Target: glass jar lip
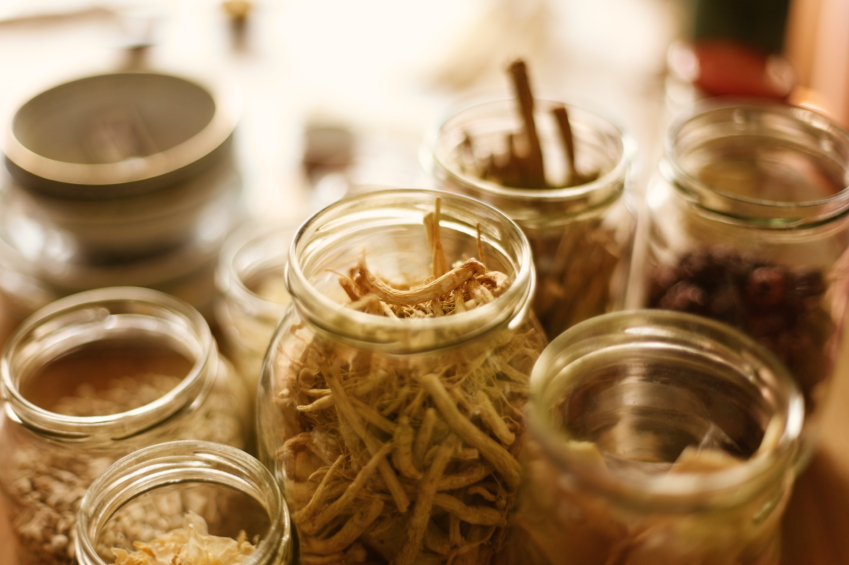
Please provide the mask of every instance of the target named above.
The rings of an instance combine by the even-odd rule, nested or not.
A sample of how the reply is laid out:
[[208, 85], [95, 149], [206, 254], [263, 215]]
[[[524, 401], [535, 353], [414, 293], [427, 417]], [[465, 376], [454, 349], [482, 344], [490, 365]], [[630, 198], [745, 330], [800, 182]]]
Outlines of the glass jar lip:
[[[566, 465], [592, 488], [618, 496], [623, 500], [646, 500], [673, 505], [687, 503], [696, 494], [702, 502], [719, 505], [734, 504], [735, 497], [752, 491], [742, 488], [752, 484], [754, 489], [763, 478], [781, 474], [782, 470], [791, 467], [798, 451], [804, 420], [804, 400], [789, 372], [771, 353], [745, 334], [721, 322], [688, 313], [654, 309], [621, 311], [604, 314], [577, 324], [554, 339], [542, 353], [532, 370], [527, 415], [530, 431], [546, 453], [560, 463]], [[782, 425], [779, 436], [771, 447], [739, 464], [726, 469], [702, 472], [687, 471], [659, 475], [629, 474], [625, 478], [613, 473], [603, 476], [597, 472], [597, 466], [568, 452], [563, 446], [570, 438], [566, 432], [556, 429], [539, 400], [546, 394], [549, 399], [555, 396], [545, 389], [561, 352], [569, 346], [604, 335], [610, 325], [620, 335], [628, 334], [639, 337], [660, 337], [685, 327], [685, 336], [694, 344], [718, 337], [736, 342], [742, 347], [748, 361], [756, 360], [769, 371], [778, 386], [786, 392], [785, 404], [778, 420]], [[605, 345], [594, 342], [593, 349], [598, 350]]]
[[[110, 515], [136, 495], [166, 484], [201, 481], [231, 487], [240, 484], [262, 492], [265, 496], [257, 501], [267, 506], [270, 522], [268, 534], [260, 539], [255, 551], [243, 561], [241, 565], [255, 565], [275, 563], [271, 559], [292, 546], [291, 525], [288, 507], [277, 482], [270, 471], [256, 459], [244, 451], [227, 445], [199, 440], [180, 440], [157, 444], [140, 449], [116, 461], [90, 485], [82, 499], [77, 514], [77, 527], [76, 546], [78, 555], [84, 555], [93, 563], [105, 565], [98, 555], [91, 538], [88, 534], [92, 525], [92, 518], [97, 512], [107, 511]], [[225, 465], [248, 474], [250, 479], [233, 480], [228, 485], [225, 472], [215, 466]], [[186, 473], [185, 481], [181, 481], [180, 472]]]
[[[193, 402], [201, 391], [209, 385], [207, 376], [213, 372], [217, 356], [217, 349], [208, 324], [196, 309], [179, 299], [155, 290], [137, 287], [112, 287], [86, 291], [57, 300], [38, 310], [23, 322], [9, 339], [0, 358], [0, 390], [10, 412], [25, 425], [53, 438], [71, 441], [89, 440], [95, 438], [115, 440], [131, 436], [148, 428], [153, 424], [164, 420]], [[133, 410], [105, 416], [70, 416], [49, 411], [29, 401], [18, 388], [18, 378], [11, 373], [12, 360], [28, 336], [35, 335], [47, 324], [83, 310], [101, 308], [100, 315], [109, 316], [109, 306], [127, 302], [140, 302], [171, 313], [185, 320], [197, 339], [198, 353], [191, 368], [178, 385], [156, 400]]]
[[[400, 354], [445, 347], [446, 342], [459, 343], [478, 336], [506, 322], [512, 323], [523, 318], [523, 314], [529, 310], [535, 284], [535, 274], [532, 264], [530, 244], [521, 229], [509, 218], [496, 208], [472, 198], [444, 191], [425, 189], [397, 188], [352, 195], [333, 203], [315, 214], [300, 226], [291, 244], [286, 271], [286, 287], [292, 297], [294, 306], [317, 327], [352, 342], [379, 345]], [[444, 216], [447, 204], [452, 204], [459, 208], [484, 210], [506, 228], [511, 238], [519, 242], [514, 272], [509, 288], [495, 300], [457, 315], [414, 319], [395, 319], [353, 310], [326, 296], [311, 284], [303, 269], [300, 251], [311, 231], [320, 230], [321, 226], [354, 210], [371, 209], [370, 202], [392, 197], [396, 203], [412, 204], [432, 203], [440, 197]]]
[[626, 177], [628, 170], [637, 150], [636, 140], [622, 128], [599, 114], [585, 108], [564, 102], [554, 100], [534, 98], [537, 107], [553, 108], [559, 106], [566, 106], [571, 120], [586, 121], [597, 127], [605, 128], [617, 134], [622, 147], [621, 155], [613, 168], [593, 181], [588, 183], [570, 187], [554, 188], [522, 188], [508, 187], [458, 171], [445, 158], [439, 148], [439, 142], [441, 135], [451, 122], [471, 112], [492, 109], [493, 113], [508, 111], [514, 114], [516, 101], [512, 99], [497, 99], [469, 104], [455, 110], [439, 121], [426, 132], [425, 141], [420, 158], [423, 167], [427, 170], [436, 171], [438, 166], [449, 175], [467, 185], [475, 187], [483, 192], [507, 199], [561, 202], [576, 199], [581, 199], [594, 192], [615, 185]]
[[709, 115], [743, 111], [752, 113], [773, 114], [796, 120], [810, 127], [841, 138], [849, 152], [849, 132], [831, 119], [811, 109], [773, 101], [719, 97], [700, 101], [678, 113], [667, 128], [664, 138], [664, 158], [660, 163], [661, 175], [681, 189], [684, 183], [691, 194], [691, 199], [701, 202], [705, 195], [733, 204], [737, 203], [779, 217], [800, 214], [803, 218], [828, 217], [845, 212], [849, 202], [849, 183], [845, 185], [831, 196], [814, 200], [798, 202], [748, 198], [721, 190], [701, 181], [691, 174], [679, 163], [676, 143], [684, 129], [698, 118]]
[[[259, 225], [244, 225], [237, 229], [227, 238], [221, 252], [215, 279], [217, 288], [221, 296], [231, 296], [245, 311], [254, 315], [277, 320], [286, 312], [286, 306], [268, 301], [247, 287], [244, 279], [245, 271], [244, 266], [239, 265], [239, 257], [253, 246], [282, 235], [286, 239], [293, 239], [299, 226], [291, 223], [284, 224], [264, 223]], [[288, 260], [289, 245], [280, 249], [280, 257], [284, 260], [279, 276], [284, 277], [285, 264]]]

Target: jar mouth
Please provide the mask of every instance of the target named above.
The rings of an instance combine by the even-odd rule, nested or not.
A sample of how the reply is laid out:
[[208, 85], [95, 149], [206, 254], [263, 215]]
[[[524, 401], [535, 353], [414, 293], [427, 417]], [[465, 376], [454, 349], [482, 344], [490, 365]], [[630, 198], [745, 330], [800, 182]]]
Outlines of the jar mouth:
[[[603, 172], [591, 182], [568, 187], [536, 188], [518, 188], [506, 186], [477, 177], [463, 170], [458, 161], [458, 154], [465, 135], [487, 137], [498, 136], [497, 143], [489, 139], [485, 147], [491, 150], [502, 141], [507, 132], [520, 131], [521, 119], [516, 110], [516, 101], [511, 99], [489, 101], [462, 108], [428, 131], [421, 155], [422, 166], [437, 177], [460, 184], [475, 191], [508, 200], [522, 201], [537, 200], [540, 204], [574, 202], [587, 208], [609, 200], [608, 190], [620, 191], [637, 148], [634, 139], [608, 120], [588, 110], [558, 101], [535, 99], [535, 118], [545, 147], [561, 143], [552, 139], [555, 135], [554, 126], [550, 123], [550, 113], [553, 108], [563, 106], [567, 108], [579, 158], [579, 166], [593, 166]], [[553, 157], [560, 168], [565, 166], [563, 156], [550, 148], [546, 153], [544, 146], [544, 153], [549, 164]], [[582, 146], [589, 147], [594, 155], [581, 163]]]
[[[391, 189], [350, 196], [331, 205], [314, 215], [301, 226], [292, 242], [286, 272], [286, 286], [301, 315], [318, 328], [333, 334], [335, 339], [377, 346], [396, 353], [420, 352], [440, 348], [476, 337], [506, 323], [520, 323], [529, 308], [535, 282], [529, 243], [519, 227], [498, 210], [474, 199], [441, 191], [418, 189]], [[369, 268], [383, 278], [413, 273], [403, 271], [406, 266], [423, 276], [430, 267], [430, 253], [423, 224], [425, 215], [434, 211], [437, 198], [441, 204], [440, 227], [446, 249], [454, 248], [459, 251], [456, 256], [446, 253], [449, 262], [477, 255], [477, 225], [487, 254], [485, 263], [490, 270], [503, 270], [510, 280], [510, 287], [493, 301], [450, 316], [399, 319], [379, 316], [345, 307], [341, 288], [337, 288], [338, 301], [330, 296], [332, 286], [338, 287], [337, 275], [356, 265], [364, 250]], [[418, 252], [414, 261], [409, 258], [410, 249]], [[384, 271], [381, 266], [393, 269], [391, 273]]]
[[[816, 225], [846, 213], [849, 199], [849, 134], [833, 121], [812, 110], [776, 103], [718, 99], [700, 102], [678, 115], [668, 129], [665, 139], [665, 158], [660, 165], [660, 174], [696, 206], [727, 217], [729, 221], [757, 222], [767, 228], [784, 229]], [[710, 173], [708, 169], [736, 160], [733, 171], [722, 176]], [[764, 180], [747, 182], [752, 175]], [[756, 190], [755, 185], [767, 188]]]
[[[226, 147], [238, 120], [240, 102], [235, 92], [220, 85], [205, 85], [187, 78], [152, 72], [119, 72], [85, 77], [56, 86], [35, 96], [18, 109], [7, 134], [5, 152], [10, 168], [25, 180], [25, 184], [37, 192], [69, 199], [112, 199], [149, 192], [158, 189], [177, 172], [208, 165], [204, 161]], [[135, 137], [149, 139], [150, 150], [136, 156], [88, 162], [67, 147], [59, 145], [56, 139], [48, 141], [38, 137], [45, 127], [91, 136], [83, 119], [114, 119], [118, 125], [141, 130]], [[152, 100], [157, 100], [159, 113], [167, 112], [176, 123], [139, 123], [142, 106], [147, 107]], [[116, 107], [116, 116], [102, 116], [102, 109]], [[116, 143], [142, 143], [137, 139], [116, 141]], [[76, 106], [76, 112], [67, 112], [69, 104]], [[58, 107], [63, 108], [60, 114], [53, 110]]]
[[[804, 401], [789, 373], [771, 354], [742, 333], [719, 322], [689, 314], [660, 310], [638, 310], [605, 314], [576, 325], [553, 340], [539, 358], [532, 372], [527, 413], [530, 431], [547, 455], [578, 477], [586, 487], [625, 501], [646, 501], [673, 509], [691, 504], [695, 497], [705, 506], [730, 507], [741, 503], [763, 488], [772, 488], [796, 457], [804, 418]], [[674, 464], [676, 453], [667, 459], [655, 458], [665, 448], [676, 449], [693, 445], [683, 433], [703, 410], [710, 416], [698, 424], [708, 431], [697, 446], [731, 453], [732, 448], [747, 453], [734, 464], [720, 469], [666, 471]], [[605, 462], [579, 453], [571, 442], [595, 442]], [[581, 400], [586, 414], [569, 414], [569, 404]], [[653, 413], [663, 423], [656, 434], [651, 426]], [[654, 438], [654, 444], [644, 437], [627, 435], [635, 430]], [[759, 405], [745, 412], [747, 399]], [[685, 394], [668, 393], [672, 386], [679, 387]], [[557, 418], [570, 419], [568, 426]], [[622, 382], [629, 386], [617, 391]], [[673, 438], [670, 431], [683, 434]]]
[[291, 528], [288, 507], [272, 474], [260, 462], [241, 450], [223, 444], [194, 440], [183, 440], [164, 443], [144, 448], [124, 457], [111, 465], [106, 472], [94, 481], [81, 501], [77, 519], [77, 551], [93, 563], [101, 563], [91, 535], [105, 524], [117, 510], [134, 498], [162, 486], [186, 483], [202, 483], [226, 487], [247, 494], [264, 508], [270, 519], [270, 527], [258, 543], [254, 552], [243, 561], [243, 565], [274, 563], [274, 557], [291, 546]]
[[[217, 349], [208, 325], [198, 311], [184, 302], [158, 291], [132, 287], [113, 287], [83, 292], [55, 301], [32, 315], [18, 328], [10, 339], [0, 360], [0, 381], [8, 415], [44, 435], [63, 441], [121, 440], [137, 434], [187, 408], [208, 391], [217, 367]], [[60, 356], [81, 347], [118, 338], [128, 338], [131, 334], [152, 341], [163, 341], [167, 348], [189, 360], [191, 367], [173, 388], [143, 406], [114, 414], [95, 416], [74, 416], [53, 412], [31, 401], [20, 389], [25, 379]]]
[[283, 281], [289, 248], [296, 232], [296, 226], [263, 225], [263, 226], [245, 226], [234, 232], [227, 240], [221, 252], [219, 264], [216, 274], [216, 286], [222, 296], [231, 297], [243, 312], [250, 316], [276, 323], [285, 314], [286, 306], [266, 299], [254, 290], [250, 281], [272, 270], [278, 270], [277, 274]]

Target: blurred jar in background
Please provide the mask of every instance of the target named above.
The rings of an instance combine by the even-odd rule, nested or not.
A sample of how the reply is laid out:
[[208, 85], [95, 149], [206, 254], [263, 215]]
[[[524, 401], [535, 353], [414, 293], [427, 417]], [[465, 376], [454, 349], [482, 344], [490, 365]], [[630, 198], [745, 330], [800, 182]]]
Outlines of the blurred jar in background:
[[151, 72], [132, 72], [89, 76], [45, 90], [22, 105], [12, 119], [4, 149], [8, 173], [0, 197], [0, 339], [27, 315], [57, 298], [85, 290], [113, 286], [145, 286], [176, 295], [209, 315], [214, 292], [214, 274], [222, 241], [241, 218], [240, 198], [242, 185], [232, 149], [232, 136], [238, 120], [238, 101], [231, 91], [185, 78]]
[[255, 394], [263, 358], [273, 333], [290, 300], [285, 284], [285, 270], [290, 246], [296, 231], [296, 226], [246, 226], [235, 232], [229, 237], [222, 251], [215, 281], [219, 292], [215, 305], [215, 318], [223, 338], [222, 347], [224, 353], [233, 363], [244, 380], [251, 395]]
[[670, 46], [668, 53], [667, 102], [673, 114], [700, 99], [718, 96], [745, 97], [778, 100], [786, 100], [792, 92], [796, 79], [792, 67], [784, 56], [784, 43], [788, 19], [790, 0], [694, 0], [687, 4], [683, 38]]

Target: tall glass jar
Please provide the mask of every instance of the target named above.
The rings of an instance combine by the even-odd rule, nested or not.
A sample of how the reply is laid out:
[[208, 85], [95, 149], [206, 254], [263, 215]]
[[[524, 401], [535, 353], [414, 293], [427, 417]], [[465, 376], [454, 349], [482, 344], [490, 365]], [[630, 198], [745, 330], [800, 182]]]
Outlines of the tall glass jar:
[[[301, 226], [291, 246], [285, 283], [293, 300], [276, 331], [263, 365], [258, 404], [262, 456], [280, 478], [299, 539], [301, 564], [339, 560], [404, 565], [415, 563], [492, 563], [505, 538], [521, 473], [517, 457], [523, 443], [523, 412], [530, 371], [544, 344], [544, 335], [529, 308], [535, 281], [529, 245], [520, 228], [497, 210], [466, 197], [426, 190], [387, 190], [353, 196], [326, 207]], [[449, 272], [433, 278], [441, 263]]]
[[260, 226], [246, 226], [229, 236], [222, 251], [216, 278], [218, 293], [215, 305], [215, 317], [223, 338], [222, 349], [245, 381], [252, 395], [256, 390], [263, 358], [277, 324], [283, 315], [290, 300], [283, 275], [288, 255], [288, 250], [296, 230], [293, 226], [264, 225]]
[[787, 365], [805, 395], [808, 435], [813, 440], [823, 398], [834, 372], [835, 360], [844, 326], [849, 278], [849, 135], [830, 120], [810, 110], [784, 105], [717, 102], [704, 102], [678, 117], [666, 133], [665, 155], [647, 193], [645, 233], [641, 235], [640, 260], [635, 271], [630, 305], [683, 311], [708, 316], [739, 328], [768, 348]]
[[553, 565], [641, 564], [742, 565], [779, 565], [781, 520], [792, 489], [804, 415], [804, 401], [785, 367], [759, 344], [729, 326], [695, 315], [655, 310], [640, 310], [607, 314], [577, 325], [550, 343], [534, 367], [527, 413], [529, 441], [524, 462], [525, 476], [517, 520], [526, 543], [514, 544], [524, 552], [506, 558], [505, 563], [541, 563]]
[[16, 540], [20, 564], [65, 565], [73, 562], [74, 515], [87, 487], [115, 460], [142, 447], [175, 439], [201, 439], [243, 447], [251, 431], [246, 418], [248, 406], [243, 386], [227, 362], [220, 357], [208, 326], [199, 312], [181, 301], [149, 289], [117, 287], [85, 292], [62, 299], [35, 313], [12, 336], [0, 361], [4, 412], [0, 421], [0, 441], [5, 455], [0, 463], [0, 483]]
[[[288, 510], [273, 475], [258, 461], [243, 451], [219, 443], [185, 440], [169, 442], [144, 448], [115, 462], [92, 484], [80, 504], [76, 527], [76, 558], [79, 565], [91, 565], [147, 563], [142, 557], [155, 556], [157, 563], [217, 563], [221, 565], [286, 565], [292, 562], [293, 548]], [[198, 549], [205, 551], [208, 561], [190, 560]]]
[[630, 167], [635, 151], [634, 140], [604, 118], [587, 110], [558, 102], [534, 100], [535, 119], [548, 179], [569, 178], [569, 169], [557, 123], [552, 116], [552, 109], [567, 107], [571, 132], [576, 172], [594, 180], [572, 182], [564, 188], [513, 188], [482, 178], [469, 162], [471, 156], [477, 163], [505, 151], [505, 138], [522, 126], [513, 100], [498, 100], [471, 106], [452, 115], [430, 134], [423, 160], [441, 188], [470, 196], [493, 205], [502, 211], [522, 228], [531, 245], [538, 280], [533, 309], [550, 339], [581, 320], [623, 307], [632, 250], [635, 219], [630, 193], [626, 188]]

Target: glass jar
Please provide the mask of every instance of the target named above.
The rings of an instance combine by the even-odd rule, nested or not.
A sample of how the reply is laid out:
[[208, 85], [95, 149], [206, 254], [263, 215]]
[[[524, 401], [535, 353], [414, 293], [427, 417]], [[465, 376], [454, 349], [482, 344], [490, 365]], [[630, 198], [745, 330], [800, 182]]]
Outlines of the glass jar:
[[[287, 507], [274, 477], [261, 463], [243, 451], [217, 443], [186, 440], [165, 443], [144, 448], [117, 461], [90, 486], [80, 505], [76, 525], [75, 555], [79, 565], [91, 565], [148, 563], [133, 553], [145, 552], [158, 558], [157, 563], [205, 563], [255, 565], [284, 565], [292, 562], [293, 543]], [[198, 548], [208, 551], [205, 559], [191, 560]]]
[[262, 226], [247, 226], [233, 233], [228, 239], [222, 251], [216, 278], [218, 293], [215, 305], [215, 318], [223, 336], [222, 347], [224, 354], [231, 360], [246, 383], [252, 395], [256, 390], [263, 358], [277, 324], [283, 315], [290, 300], [283, 275], [288, 255], [288, 250], [295, 233], [296, 227], [266, 225]]
[[789, 367], [806, 400], [807, 435], [814, 438], [823, 397], [834, 372], [835, 360], [844, 326], [849, 275], [849, 135], [828, 119], [810, 110], [785, 105], [733, 103], [714, 101], [697, 105], [674, 122], [666, 133], [665, 155], [647, 192], [645, 233], [641, 235], [640, 260], [634, 272], [629, 306], [671, 309], [712, 317], [743, 330], [770, 350]]
[[494, 206], [502, 211], [522, 228], [531, 245], [538, 282], [533, 308], [549, 339], [582, 320], [623, 306], [631, 257], [635, 220], [630, 194], [626, 187], [630, 167], [635, 151], [635, 142], [606, 119], [587, 110], [556, 102], [535, 99], [535, 119], [548, 179], [571, 178], [557, 124], [551, 115], [554, 108], [566, 106], [572, 133], [575, 167], [580, 174], [598, 173], [596, 179], [560, 188], [512, 188], [479, 177], [470, 161], [470, 151], [477, 163], [505, 151], [505, 138], [522, 126], [513, 100], [498, 100], [471, 106], [452, 115], [428, 136], [426, 163], [441, 188], [470, 196]]
[[[502, 213], [471, 198], [428, 190], [386, 190], [349, 197], [322, 209], [299, 229], [290, 250], [285, 282], [292, 299], [269, 347], [259, 385], [258, 414], [261, 456], [280, 478], [299, 540], [301, 564], [345, 558], [352, 562], [407, 564], [447, 562], [462, 554], [468, 563], [490, 564], [502, 542], [520, 480], [518, 456], [523, 436], [523, 412], [530, 370], [544, 344], [544, 335], [529, 308], [535, 280], [529, 245], [521, 230]], [[433, 281], [434, 270], [466, 258]]]
[[695, 565], [779, 565], [781, 518], [790, 496], [804, 415], [804, 401], [785, 367], [765, 349], [735, 329], [704, 317], [658, 310], [609, 313], [574, 327], [550, 343], [534, 367], [527, 413], [529, 439], [524, 463], [525, 483], [520, 496], [517, 523], [521, 525], [520, 553], [507, 557], [505, 563], [568, 565], [684, 563]]
[[15, 535], [20, 565], [72, 564], [74, 515], [86, 488], [115, 460], [142, 447], [177, 439], [196, 439], [213, 441], [243, 447], [249, 439], [250, 426], [246, 419], [248, 402], [243, 386], [227, 362], [220, 357], [208, 326], [200, 313], [181, 301], [153, 290], [137, 288], [110, 288], [84, 292], [58, 301], [32, 315], [12, 336], [0, 361], [4, 412], [0, 422], [0, 442], [6, 455], [0, 463], [0, 484]]

